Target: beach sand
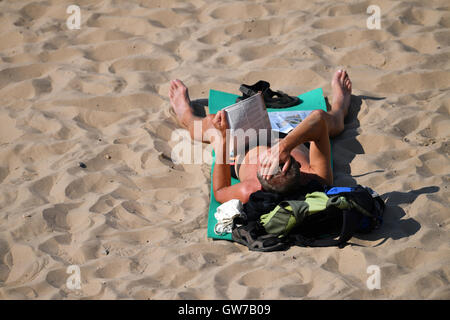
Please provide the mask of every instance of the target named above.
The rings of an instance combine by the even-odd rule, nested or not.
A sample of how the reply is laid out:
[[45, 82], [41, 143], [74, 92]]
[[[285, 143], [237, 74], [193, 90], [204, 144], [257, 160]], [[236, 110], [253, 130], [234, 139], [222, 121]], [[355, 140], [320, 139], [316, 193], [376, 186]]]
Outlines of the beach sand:
[[[76, 0], [81, 9], [80, 30], [68, 30], [66, 8], [75, 1], [4, 1], [0, 5], [0, 299], [450, 299], [449, 199], [450, 75], [450, 7], [448, 1], [375, 1], [381, 10], [381, 29], [371, 31], [366, 26], [368, 1], [315, 2], [303, 0], [269, 1], [156, 0], [114, 1]], [[169, 80], [179, 78], [187, 84], [192, 99], [207, 98], [210, 88], [238, 94], [239, 84], [267, 80], [273, 88], [293, 95], [321, 87], [330, 99], [330, 78], [338, 68], [346, 68], [353, 82], [352, 103], [343, 133], [333, 140], [335, 185], [359, 184], [374, 188], [387, 203], [384, 225], [372, 234], [354, 237], [346, 248], [291, 248], [285, 252], [259, 253], [233, 242], [208, 240], [206, 235], [211, 165], [207, 164], [174, 164], [170, 156], [175, 143], [171, 136], [179, 127], [170, 115], [168, 94]], [[380, 267], [380, 289], [369, 290], [367, 268], [372, 265]], [[81, 289], [68, 288], [68, 266], [80, 266]]]

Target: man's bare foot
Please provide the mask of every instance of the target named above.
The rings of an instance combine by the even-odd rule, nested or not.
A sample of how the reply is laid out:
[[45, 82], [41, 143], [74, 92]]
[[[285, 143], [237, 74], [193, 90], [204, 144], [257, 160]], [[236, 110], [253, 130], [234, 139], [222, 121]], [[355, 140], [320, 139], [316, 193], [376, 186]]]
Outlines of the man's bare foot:
[[334, 75], [331, 83], [333, 95], [333, 99], [331, 107], [333, 111], [338, 111], [338, 110], [343, 112], [344, 117], [347, 115], [350, 104], [352, 88], [352, 84], [350, 78], [345, 70], [337, 70]]
[[173, 108], [180, 123], [186, 127], [188, 126], [188, 117], [192, 115], [192, 111], [190, 105], [190, 100], [187, 88], [182, 81], [177, 79], [170, 82], [169, 95], [170, 101]]

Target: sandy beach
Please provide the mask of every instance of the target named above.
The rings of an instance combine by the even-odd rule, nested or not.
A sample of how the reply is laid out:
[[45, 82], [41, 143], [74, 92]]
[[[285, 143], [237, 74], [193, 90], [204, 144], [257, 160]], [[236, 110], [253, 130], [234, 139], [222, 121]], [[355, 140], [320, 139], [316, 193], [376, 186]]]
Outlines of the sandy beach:
[[[410, 2], [401, 0], [349, 1], [264, 0], [260, 1], [168, 0], [136, 0], [22, 1], [0, 0], [0, 299], [450, 299], [450, 155], [450, 3], [444, 0]], [[353, 96], [344, 132], [333, 140], [334, 177], [336, 186], [361, 184], [376, 190], [387, 203], [383, 227], [368, 235], [354, 237], [346, 248], [310, 248], [292, 247], [286, 251], [266, 253], [253, 252], [238, 243], [208, 240], [206, 231], [210, 191], [211, 164], [174, 164], [171, 158], [174, 131], [180, 128], [170, 113], [168, 92], [171, 79], [180, 79], [188, 86], [191, 99], [207, 98], [210, 89], [239, 94], [239, 86], [266, 79], [273, 89], [296, 95], [320, 87], [330, 100], [332, 74], [339, 68], [347, 69], [353, 83]], [[368, 29], [368, 5], [378, 5], [381, 11], [380, 29]], [[367, 288], [368, 266], [379, 266], [381, 278], [379, 290]], [[80, 7], [80, 29], [69, 29], [67, 8], [74, 3]], [[80, 288], [68, 288], [68, 266], [79, 266], [81, 281]]]

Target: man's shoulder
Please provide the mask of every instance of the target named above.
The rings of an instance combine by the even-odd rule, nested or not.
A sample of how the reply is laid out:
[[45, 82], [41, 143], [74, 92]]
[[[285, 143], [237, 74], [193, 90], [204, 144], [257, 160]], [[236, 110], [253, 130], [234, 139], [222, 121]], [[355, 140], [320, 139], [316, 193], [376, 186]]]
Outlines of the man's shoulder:
[[240, 192], [243, 196], [244, 197], [248, 199], [252, 193], [253, 193], [262, 189], [261, 185], [257, 179], [256, 178], [254, 179], [247, 179], [238, 183], [239, 190]]
[[257, 178], [250, 178], [252, 179], [248, 179], [241, 181], [240, 182], [241, 188], [245, 188], [248, 189], [253, 190], [253, 192], [260, 190], [261, 190], [261, 185], [258, 180]]

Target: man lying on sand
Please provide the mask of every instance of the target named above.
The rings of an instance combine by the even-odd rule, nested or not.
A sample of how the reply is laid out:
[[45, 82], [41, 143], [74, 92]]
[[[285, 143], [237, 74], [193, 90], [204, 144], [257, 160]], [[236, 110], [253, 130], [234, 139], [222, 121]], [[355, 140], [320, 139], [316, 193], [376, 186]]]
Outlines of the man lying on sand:
[[[333, 177], [331, 165], [330, 137], [334, 137], [342, 132], [344, 128], [344, 119], [348, 112], [351, 96], [352, 84], [346, 70], [337, 70], [331, 82], [333, 97], [331, 108], [328, 112], [321, 110], [313, 110], [306, 119], [296, 126], [289, 134], [272, 146], [259, 145], [247, 151], [241, 158], [237, 156], [234, 171], [241, 182], [231, 186], [231, 176], [230, 165], [228, 161], [226, 131], [228, 127], [224, 111], [220, 111], [215, 115], [209, 115], [203, 118], [195, 116], [191, 107], [187, 87], [179, 80], [172, 80], [169, 91], [170, 101], [179, 121], [191, 133], [191, 138], [212, 144], [216, 154], [216, 160], [213, 176], [213, 190], [216, 200], [222, 203], [232, 199], [238, 199], [245, 203], [249, 200], [250, 195], [259, 190], [287, 193], [299, 185], [305, 185], [313, 179], [328, 185], [333, 184]], [[202, 136], [194, 136], [194, 121], [201, 121]], [[309, 150], [304, 146], [305, 142], [310, 142]], [[217, 132], [209, 135], [208, 132]]]

